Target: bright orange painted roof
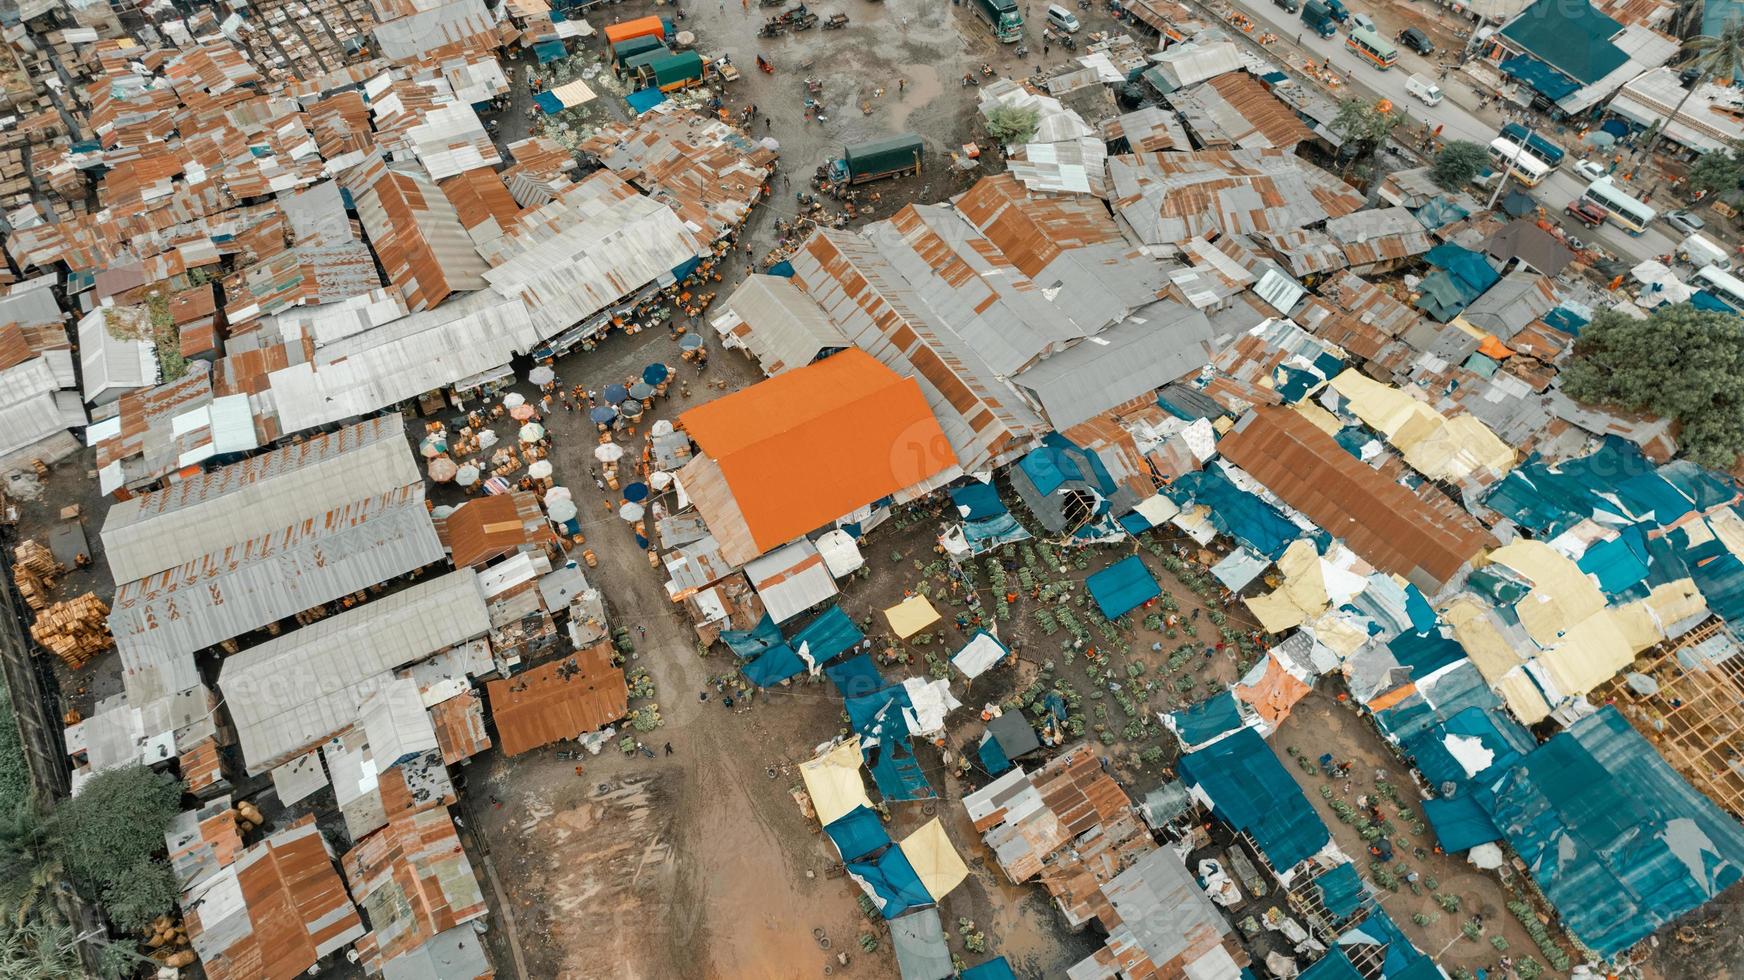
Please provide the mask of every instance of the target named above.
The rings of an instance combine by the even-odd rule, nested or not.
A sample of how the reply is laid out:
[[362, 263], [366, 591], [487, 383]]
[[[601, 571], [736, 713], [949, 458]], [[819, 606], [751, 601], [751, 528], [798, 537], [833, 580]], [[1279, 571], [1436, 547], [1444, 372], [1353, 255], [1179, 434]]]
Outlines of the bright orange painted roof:
[[664, 38], [665, 34], [664, 24], [659, 17], [653, 15], [608, 25], [604, 29], [606, 39], [609, 44], [615, 44], [638, 37], [649, 35]]
[[766, 551], [887, 495], [933, 476], [958, 462], [914, 379], [901, 377], [860, 349], [849, 349], [810, 366], [790, 371], [684, 413], [680, 419], [699, 447], [718, 463], [757, 545]]

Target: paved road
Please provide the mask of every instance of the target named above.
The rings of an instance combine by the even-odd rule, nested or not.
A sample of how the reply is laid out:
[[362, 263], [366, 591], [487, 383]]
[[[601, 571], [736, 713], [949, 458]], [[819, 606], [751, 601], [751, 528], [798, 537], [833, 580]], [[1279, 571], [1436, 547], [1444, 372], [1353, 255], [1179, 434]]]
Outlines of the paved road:
[[[1443, 139], [1463, 139], [1485, 145], [1498, 134], [1500, 126], [1495, 113], [1480, 114], [1475, 108], [1475, 96], [1453, 76], [1441, 83], [1448, 97], [1432, 108], [1405, 93], [1406, 79], [1415, 72], [1435, 79], [1441, 58], [1457, 60], [1458, 51], [1438, 51], [1427, 58], [1399, 46], [1399, 63], [1389, 71], [1378, 70], [1345, 47], [1345, 33], [1322, 39], [1301, 21], [1298, 14], [1290, 14], [1268, 0], [1233, 0], [1239, 7], [1274, 30], [1283, 39], [1303, 38], [1300, 46], [1320, 62], [1330, 59], [1332, 64], [1348, 74], [1359, 94], [1388, 98], [1405, 110], [1414, 121], [1443, 126]], [[1640, 236], [1632, 236], [1610, 223], [1591, 231], [1563, 218], [1562, 208], [1581, 193], [1587, 183], [1573, 172], [1571, 163], [1579, 155], [1571, 152], [1571, 159], [1531, 192], [1570, 233], [1589, 241], [1597, 240], [1612, 253], [1637, 261], [1672, 252], [1679, 237], [1658, 221]], [[1383, 36], [1391, 36], [1398, 30], [1382, 10], [1346, 2], [1350, 10], [1374, 16]]]

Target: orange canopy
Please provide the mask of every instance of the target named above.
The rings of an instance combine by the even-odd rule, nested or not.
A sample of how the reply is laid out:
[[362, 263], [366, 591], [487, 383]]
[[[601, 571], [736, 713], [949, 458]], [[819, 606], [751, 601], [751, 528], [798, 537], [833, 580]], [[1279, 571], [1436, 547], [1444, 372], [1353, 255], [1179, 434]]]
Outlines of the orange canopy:
[[684, 413], [680, 421], [703, 451], [718, 465], [756, 545], [766, 551], [884, 497], [936, 475], [958, 462], [915, 379], [901, 377], [865, 352], [850, 348], [809, 366], [790, 371]]
[[650, 35], [664, 39], [665, 33], [664, 23], [658, 16], [647, 16], [631, 20], [607, 25], [604, 30], [608, 44], [614, 44], [640, 37]]

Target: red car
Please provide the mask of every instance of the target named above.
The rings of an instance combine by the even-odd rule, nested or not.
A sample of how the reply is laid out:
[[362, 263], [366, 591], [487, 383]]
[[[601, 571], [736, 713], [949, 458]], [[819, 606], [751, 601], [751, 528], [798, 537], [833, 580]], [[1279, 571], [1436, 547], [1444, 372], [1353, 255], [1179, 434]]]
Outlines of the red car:
[[1583, 199], [1578, 199], [1569, 203], [1565, 208], [1565, 213], [1579, 222], [1586, 227], [1593, 228], [1602, 224], [1608, 216], [1608, 211], [1604, 208]]

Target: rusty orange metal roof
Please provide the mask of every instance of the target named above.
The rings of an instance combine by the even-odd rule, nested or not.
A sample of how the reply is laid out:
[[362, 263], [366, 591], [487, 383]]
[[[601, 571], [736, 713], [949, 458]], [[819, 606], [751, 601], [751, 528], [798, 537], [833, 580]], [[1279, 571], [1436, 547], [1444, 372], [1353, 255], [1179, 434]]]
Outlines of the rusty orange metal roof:
[[456, 567], [482, 567], [495, 559], [526, 548], [541, 548], [557, 543], [557, 538], [533, 493], [518, 491], [471, 499], [458, 506], [446, 517], [435, 520], [438, 537], [449, 550]]
[[372, 932], [357, 944], [367, 972], [377, 973], [382, 962], [415, 951], [439, 933], [485, 915], [487, 910], [480, 885], [460, 842], [454, 822], [445, 806], [436, 805], [392, 816], [385, 827], [373, 833], [345, 855], [342, 862], [353, 897], [368, 917]]
[[477, 691], [469, 689], [428, 708], [444, 764], [451, 766], [491, 748], [492, 742], [485, 726], [483, 702]]
[[1086, 195], [1034, 193], [1007, 173], [982, 179], [953, 201], [954, 207], [1026, 276], [1036, 277], [1063, 251], [1097, 245], [1126, 243], [1103, 203]]
[[491, 681], [487, 688], [491, 713], [497, 730], [499, 747], [506, 756], [514, 756], [538, 747], [597, 730], [627, 715], [628, 690], [623, 670], [612, 665], [609, 641], [505, 679]]

